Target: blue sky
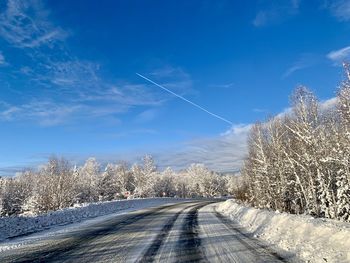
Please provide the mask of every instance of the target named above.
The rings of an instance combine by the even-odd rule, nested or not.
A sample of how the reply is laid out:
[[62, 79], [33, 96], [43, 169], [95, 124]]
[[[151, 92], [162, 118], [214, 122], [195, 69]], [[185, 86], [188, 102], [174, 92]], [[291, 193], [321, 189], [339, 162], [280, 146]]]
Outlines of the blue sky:
[[[212, 168], [222, 171], [238, 170], [245, 153], [245, 139], [249, 125], [270, 115], [282, 112], [288, 107], [289, 95], [298, 84], [307, 85], [323, 102], [333, 97], [342, 77], [341, 62], [350, 56], [350, 1], [302, 1], [185, 1], [67, 1], [0, 1], [0, 174], [9, 175], [25, 167], [34, 167], [53, 154], [64, 156], [77, 163], [90, 156], [95, 156], [101, 161], [136, 160], [144, 153], [154, 154], [160, 165], [181, 168], [192, 162], [203, 162]], [[198, 109], [137, 76], [137, 72], [232, 122], [232, 126]]]

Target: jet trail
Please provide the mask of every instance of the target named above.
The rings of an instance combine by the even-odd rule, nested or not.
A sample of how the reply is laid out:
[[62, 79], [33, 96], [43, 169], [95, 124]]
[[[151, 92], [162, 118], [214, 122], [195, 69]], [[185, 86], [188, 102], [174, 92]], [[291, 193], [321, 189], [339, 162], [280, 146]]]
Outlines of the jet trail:
[[212, 116], [217, 118], [231, 125], [233, 125], [234, 124], [230, 121], [212, 112], [189, 100], [180, 95], [179, 95], [172, 91], [157, 83], [142, 75], [138, 73], [136, 73], [138, 76], [159, 87], [164, 90], [173, 95], [194, 106], [199, 109], [207, 113]]

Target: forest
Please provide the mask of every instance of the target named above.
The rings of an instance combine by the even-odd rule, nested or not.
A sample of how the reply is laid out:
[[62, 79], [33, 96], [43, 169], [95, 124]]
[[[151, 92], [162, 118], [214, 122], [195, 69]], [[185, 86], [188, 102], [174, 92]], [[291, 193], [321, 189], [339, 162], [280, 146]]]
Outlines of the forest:
[[248, 140], [248, 155], [241, 172], [243, 177], [244, 186], [242, 190], [245, 194], [240, 196], [242, 200], [246, 201], [256, 207], [265, 208], [296, 214], [308, 214], [317, 217], [336, 219], [343, 221], [350, 221], [350, 86], [350, 73], [349, 66], [345, 65], [344, 78], [336, 94], [336, 98], [326, 105], [318, 100], [312, 92], [304, 87], [298, 87], [291, 96], [291, 107], [288, 112], [255, 124], [252, 128]]
[[80, 167], [75, 166], [63, 158], [51, 157], [48, 162], [37, 171], [27, 170], [14, 177], [6, 177], [0, 178], [0, 216], [34, 215], [74, 206], [85, 203], [108, 201], [129, 198], [162, 197], [179, 197], [183, 198], [200, 197], [219, 197], [235, 191], [237, 187], [237, 177], [233, 175], [221, 175], [210, 170], [201, 164], [193, 164], [182, 171], [176, 172], [169, 168], [159, 171], [151, 155], [145, 155], [140, 165], [136, 163], [131, 166], [124, 162], [119, 162], [115, 164], [109, 163], [103, 167], [95, 158], [90, 158]]

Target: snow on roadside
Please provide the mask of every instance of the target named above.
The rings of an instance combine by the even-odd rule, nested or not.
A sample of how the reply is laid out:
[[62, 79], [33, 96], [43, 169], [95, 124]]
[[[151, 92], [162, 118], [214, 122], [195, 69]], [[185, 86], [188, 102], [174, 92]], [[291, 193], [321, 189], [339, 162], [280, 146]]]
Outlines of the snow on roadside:
[[[107, 215], [114, 216], [116, 212], [132, 211], [135, 210], [164, 204], [184, 201], [186, 199], [172, 198], [148, 198], [144, 199], [121, 200], [106, 202], [92, 203], [79, 207], [68, 208], [56, 211], [41, 215], [35, 216], [2, 217], [0, 219], [0, 241], [6, 240], [6, 239], [25, 235], [39, 231], [48, 229], [56, 226], [60, 226], [82, 221], [82, 220]], [[0, 243], [0, 251], [2, 250], [3, 244]], [[7, 244], [5, 247], [8, 248]]]
[[234, 200], [228, 200], [217, 205], [217, 211], [229, 217], [233, 220], [239, 223], [247, 230], [256, 236], [289, 252], [294, 253], [302, 260], [306, 262], [335, 262], [339, 263], [344, 262], [350, 262], [350, 224], [328, 219], [314, 218], [310, 216], [302, 215], [293, 215], [248, 207], [238, 203]]

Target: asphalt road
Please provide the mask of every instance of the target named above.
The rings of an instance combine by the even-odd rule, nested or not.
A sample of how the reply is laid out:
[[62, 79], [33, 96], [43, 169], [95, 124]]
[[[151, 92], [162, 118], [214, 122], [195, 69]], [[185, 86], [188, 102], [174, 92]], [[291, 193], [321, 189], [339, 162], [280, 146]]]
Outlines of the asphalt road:
[[28, 246], [19, 247], [0, 254], [0, 262], [245, 262], [288, 262], [269, 247], [248, 234], [236, 224], [223, 217], [215, 211], [215, 203], [208, 201], [196, 201], [139, 210], [125, 215], [120, 215], [106, 221], [70, 232], [42, 240]]

